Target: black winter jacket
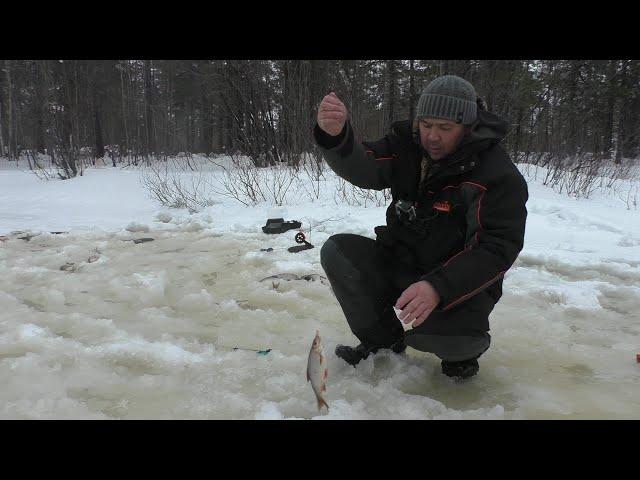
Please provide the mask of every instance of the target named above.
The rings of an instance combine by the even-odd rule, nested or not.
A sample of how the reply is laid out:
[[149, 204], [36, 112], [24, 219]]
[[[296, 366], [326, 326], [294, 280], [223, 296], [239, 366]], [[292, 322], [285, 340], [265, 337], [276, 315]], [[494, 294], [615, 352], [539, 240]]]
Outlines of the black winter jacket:
[[[523, 246], [527, 213], [525, 205], [528, 198], [527, 183], [499, 143], [507, 131], [506, 121], [495, 115], [481, 109], [470, 133], [462, 141], [456, 152], [437, 162], [432, 162], [424, 179], [420, 183], [422, 158], [427, 154], [421, 146], [417, 132], [412, 131], [409, 121], [396, 122], [386, 136], [378, 141], [357, 142], [349, 121], [338, 136], [332, 137], [315, 125], [314, 137], [330, 167], [341, 177], [358, 187], [379, 190], [391, 187], [392, 201], [386, 212], [387, 226], [376, 227], [377, 242], [389, 257], [419, 272], [419, 278], [430, 282], [442, 298], [437, 310], [449, 310], [485, 290], [495, 303], [502, 296], [502, 277], [516, 259]], [[398, 212], [396, 205], [400, 199], [404, 208]]]

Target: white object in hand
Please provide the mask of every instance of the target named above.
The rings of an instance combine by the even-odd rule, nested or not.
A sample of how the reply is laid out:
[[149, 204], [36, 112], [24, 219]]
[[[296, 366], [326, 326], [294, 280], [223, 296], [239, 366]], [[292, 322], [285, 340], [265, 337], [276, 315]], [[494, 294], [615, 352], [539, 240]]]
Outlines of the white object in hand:
[[404, 330], [406, 331], [412, 328], [412, 324], [415, 320], [415, 318], [410, 321], [411, 322], [406, 323], [402, 321], [400, 317], [401, 317], [402, 311], [394, 306], [393, 308], [395, 312], [397, 317], [400, 321], [401, 325], [402, 325]]

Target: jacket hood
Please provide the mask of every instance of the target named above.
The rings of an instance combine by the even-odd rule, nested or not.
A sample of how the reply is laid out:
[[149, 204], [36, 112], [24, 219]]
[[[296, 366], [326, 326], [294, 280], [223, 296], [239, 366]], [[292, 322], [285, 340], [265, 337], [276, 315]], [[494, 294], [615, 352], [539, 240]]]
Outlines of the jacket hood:
[[471, 133], [462, 140], [460, 147], [482, 141], [488, 141], [491, 143], [499, 143], [505, 136], [509, 129], [508, 122], [496, 114], [483, 110], [479, 110], [476, 121], [471, 125]]

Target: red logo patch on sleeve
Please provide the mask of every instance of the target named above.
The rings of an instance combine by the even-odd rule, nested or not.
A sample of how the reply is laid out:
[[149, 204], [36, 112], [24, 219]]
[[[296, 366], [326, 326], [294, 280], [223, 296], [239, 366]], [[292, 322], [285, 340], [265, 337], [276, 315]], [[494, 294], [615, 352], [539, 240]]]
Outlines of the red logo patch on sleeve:
[[442, 201], [440, 202], [435, 202], [433, 208], [439, 211], [445, 212], [448, 213], [451, 211], [451, 204], [447, 201]]

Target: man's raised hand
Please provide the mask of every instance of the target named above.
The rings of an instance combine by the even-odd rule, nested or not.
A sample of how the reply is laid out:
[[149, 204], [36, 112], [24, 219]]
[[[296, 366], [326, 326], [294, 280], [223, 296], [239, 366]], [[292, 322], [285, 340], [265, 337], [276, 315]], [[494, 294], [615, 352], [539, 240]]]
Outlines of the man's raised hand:
[[336, 93], [332, 92], [325, 96], [319, 106], [318, 110], [317, 121], [320, 128], [331, 136], [337, 136], [342, 130], [347, 119], [347, 110], [345, 106], [335, 94]]

